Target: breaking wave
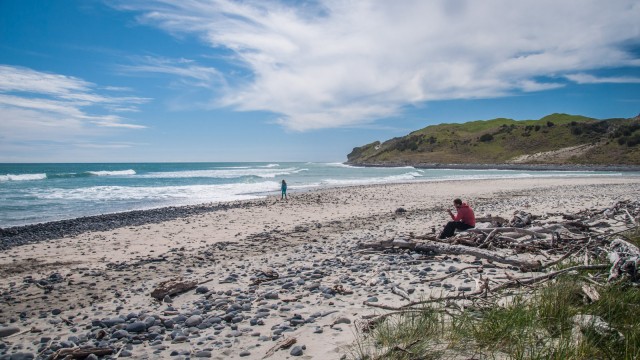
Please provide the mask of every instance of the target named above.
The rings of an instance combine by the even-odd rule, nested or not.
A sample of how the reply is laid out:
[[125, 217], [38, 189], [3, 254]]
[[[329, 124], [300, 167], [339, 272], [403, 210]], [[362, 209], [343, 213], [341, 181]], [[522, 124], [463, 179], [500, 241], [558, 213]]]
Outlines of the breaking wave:
[[42, 180], [47, 178], [47, 174], [45, 173], [40, 173], [38, 174], [12, 174], [0, 175], [0, 181], [27, 181]]

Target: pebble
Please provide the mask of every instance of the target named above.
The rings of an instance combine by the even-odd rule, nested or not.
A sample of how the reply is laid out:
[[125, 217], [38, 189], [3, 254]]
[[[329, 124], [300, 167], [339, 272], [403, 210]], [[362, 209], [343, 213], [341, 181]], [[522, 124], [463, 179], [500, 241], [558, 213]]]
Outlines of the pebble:
[[290, 355], [295, 356], [301, 356], [305, 353], [304, 352], [301, 346], [295, 346], [291, 349], [290, 354]]
[[191, 327], [199, 325], [203, 320], [202, 316], [198, 315], [194, 315], [185, 320], [185, 324], [186, 326]]
[[127, 325], [126, 331], [136, 333], [141, 333], [146, 331], [147, 327], [145, 323], [143, 322], [135, 322]]
[[3, 338], [14, 334], [20, 332], [20, 328], [19, 328], [15, 326], [7, 326], [5, 327], [0, 327], [0, 338]]

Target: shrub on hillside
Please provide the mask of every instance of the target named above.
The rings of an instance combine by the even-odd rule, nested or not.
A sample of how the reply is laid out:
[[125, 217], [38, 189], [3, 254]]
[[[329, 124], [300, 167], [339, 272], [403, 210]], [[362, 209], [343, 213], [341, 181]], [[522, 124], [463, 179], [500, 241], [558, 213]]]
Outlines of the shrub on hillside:
[[492, 134], [488, 134], [488, 133], [480, 136], [479, 140], [482, 142], [489, 142], [493, 140], [494, 138]]

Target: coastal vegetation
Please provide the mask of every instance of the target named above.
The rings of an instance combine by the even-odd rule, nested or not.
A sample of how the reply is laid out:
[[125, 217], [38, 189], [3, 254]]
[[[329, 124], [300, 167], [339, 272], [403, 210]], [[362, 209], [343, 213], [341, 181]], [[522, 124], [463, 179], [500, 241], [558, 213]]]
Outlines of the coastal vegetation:
[[[576, 274], [561, 276], [552, 283], [540, 288], [525, 289], [498, 305], [490, 302], [478, 303], [463, 309], [455, 309], [442, 305], [427, 304], [419, 311], [407, 311], [388, 318], [369, 333], [359, 332], [357, 344], [351, 349], [355, 359], [444, 359], [463, 355], [470, 359], [637, 359], [640, 354], [640, 330], [637, 326], [637, 320], [640, 315], [640, 289], [627, 284], [617, 283], [598, 288], [600, 299], [596, 302], [587, 302], [581, 289], [585, 282], [584, 277], [595, 276], [594, 271], [582, 271]], [[604, 320], [611, 334], [606, 334], [590, 328], [585, 334], [576, 334], [575, 318], [588, 314]]]
[[640, 116], [628, 119], [621, 118], [600, 120], [582, 116], [563, 114], [552, 114], [537, 120], [526, 120], [518, 121], [504, 118], [476, 121], [458, 124], [446, 124], [432, 125], [403, 136], [391, 139], [382, 143], [378, 141], [355, 148], [348, 156], [348, 163], [358, 165], [418, 165], [441, 164], [519, 164], [590, 165], [640, 165]]
[[[623, 277], [610, 281], [613, 273], [609, 271], [609, 259], [604, 255], [585, 266], [587, 255], [576, 255], [567, 257], [548, 270], [559, 275], [550, 277], [550, 281], [534, 284], [515, 280], [516, 286], [482, 297], [467, 297], [463, 303], [459, 301], [430, 299], [420, 302], [420, 307], [400, 306], [401, 310], [379, 315], [374, 321], [358, 326], [357, 340], [351, 349], [352, 358], [359, 359], [540, 359], [638, 359], [640, 355], [640, 328], [636, 325], [640, 314], [640, 289], [633, 278]], [[640, 233], [636, 227], [618, 235], [632, 246], [640, 247]]]

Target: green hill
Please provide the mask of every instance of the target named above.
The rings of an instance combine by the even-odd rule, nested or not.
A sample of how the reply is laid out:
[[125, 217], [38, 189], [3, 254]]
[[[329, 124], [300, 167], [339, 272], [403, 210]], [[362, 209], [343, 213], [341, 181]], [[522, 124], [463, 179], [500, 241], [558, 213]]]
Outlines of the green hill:
[[518, 121], [504, 118], [476, 121], [459, 124], [442, 124], [429, 126], [411, 133], [405, 136], [391, 139], [382, 143], [378, 141], [354, 149], [348, 156], [348, 163], [358, 165], [410, 165], [443, 164], [520, 164], [589, 165], [640, 165], [640, 116], [628, 119], [609, 119], [601, 120], [580, 116], [564, 114], [553, 114], [537, 120], [524, 120]]

